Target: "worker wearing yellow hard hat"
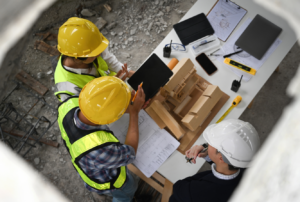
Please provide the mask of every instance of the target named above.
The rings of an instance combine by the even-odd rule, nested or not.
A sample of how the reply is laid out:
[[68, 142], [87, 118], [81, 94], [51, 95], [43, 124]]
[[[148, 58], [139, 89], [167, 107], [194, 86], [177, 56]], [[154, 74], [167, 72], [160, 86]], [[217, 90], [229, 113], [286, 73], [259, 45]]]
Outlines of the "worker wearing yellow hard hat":
[[[113, 201], [132, 201], [135, 192], [137, 188], [138, 183], [134, 176], [129, 172], [126, 166], [134, 161], [136, 155], [139, 139], [138, 118], [138, 114], [145, 102], [145, 95], [143, 89], [139, 87], [136, 98], [133, 104], [128, 104], [132, 101], [133, 94], [122, 80], [115, 77], [107, 76], [94, 79], [84, 86], [79, 96], [71, 96], [60, 105], [58, 109], [58, 122], [63, 140], [71, 156], [72, 163], [84, 182], [87, 189], [100, 194], [113, 195]], [[130, 117], [129, 125], [124, 145], [120, 142], [107, 125], [119, 119], [127, 111]]]
[[113, 54], [109, 52], [107, 48], [109, 41], [104, 37], [95, 24], [85, 19], [74, 17], [72, 17], [59, 28], [58, 39], [58, 44], [57, 48], [62, 55], [59, 57], [54, 76], [56, 86], [57, 90], [55, 94], [60, 101], [64, 101], [70, 96], [79, 94], [84, 85], [95, 78], [106, 76], [115, 76], [124, 79], [131, 76], [135, 71], [127, 71], [127, 64], [120, 63]]

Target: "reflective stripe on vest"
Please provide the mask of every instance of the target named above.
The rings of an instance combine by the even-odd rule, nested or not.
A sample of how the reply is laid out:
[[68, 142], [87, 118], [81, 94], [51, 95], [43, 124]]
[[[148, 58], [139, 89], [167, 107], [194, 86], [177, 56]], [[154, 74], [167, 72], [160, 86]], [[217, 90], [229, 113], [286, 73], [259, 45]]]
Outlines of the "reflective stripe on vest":
[[[62, 55], [61, 55], [57, 64], [57, 65], [54, 76], [55, 84], [57, 84], [63, 82], [69, 82], [74, 84], [80, 88], [82, 89], [86, 84], [95, 78], [97, 78], [96, 76], [84, 74], [78, 74], [65, 69], [63, 66], [62, 61]], [[98, 67], [96, 68], [100, 76], [112, 76], [116, 75], [116, 73], [115, 72], [111, 72], [107, 75], [106, 73], [108, 70], [108, 66], [107, 64], [101, 56], [100, 55], [97, 59]], [[59, 94], [66, 94], [70, 95], [74, 94], [67, 90], [69, 89], [65, 89], [62, 91], [57, 91], [55, 94], [57, 98], [61, 101], [60, 98]], [[95, 62], [94, 64], [93, 62], [94, 66], [96, 66]]]
[[[69, 113], [74, 113], [74, 110], [78, 108], [79, 104], [78, 103], [78, 96], [74, 96], [69, 98], [59, 106], [58, 111], [59, 112], [58, 117], [58, 122], [60, 129], [62, 137], [67, 147], [72, 159], [72, 162], [77, 171], [85, 183], [94, 188], [100, 190], [106, 190], [118, 188], [121, 188], [124, 184], [126, 180], [126, 167], [124, 166], [120, 167], [118, 171], [118, 176], [111, 181], [104, 183], [99, 183], [94, 179], [90, 179], [84, 172], [81, 168], [78, 162], [83, 156], [97, 148], [103, 146], [107, 146], [107, 145], [119, 143], [119, 141], [112, 133], [105, 131], [93, 131], [83, 136], [78, 139], [71, 134], [67, 134], [63, 123], [65, 119]], [[72, 118], [69, 122], [74, 120]], [[73, 141], [75, 137], [76, 141]]]

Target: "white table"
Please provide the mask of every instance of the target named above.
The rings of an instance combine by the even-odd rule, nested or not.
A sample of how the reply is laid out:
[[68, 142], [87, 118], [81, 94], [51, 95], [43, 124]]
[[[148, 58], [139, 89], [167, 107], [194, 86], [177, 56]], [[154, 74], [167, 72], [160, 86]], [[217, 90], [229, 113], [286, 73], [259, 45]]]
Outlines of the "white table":
[[[230, 96], [229, 100], [225, 104], [212, 121], [211, 124], [216, 122], [230, 106], [233, 99], [238, 95], [242, 95], [242, 102], [237, 107], [232, 110], [226, 118], [239, 118], [240, 116], [251, 102], [262, 87], [272, 74], [295, 43], [297, 40], [295, 33], [286, 21], [258, 5], [251, 0], [237, 0], [234, 2], [249, 11], [235, 29], [234, 32], [249, 18], [254, 18], [256, 14], [259, 14], [273, 22], [283, 30], [279, 37], [282, 42], [257, 72], [257, 74], [248, 82], [242, 82], [241, 86], [237, 94], [230, 90], [233, 79], [234, 80], [239, 78], [222, 63], [218, 61], [213, 61], [219, 70], [211, 76], [208, 76], [195, 60], [195, 56], [189, 51], [186, 53], [182, 53], [172, 52], [171, 58], [163, 58], [163, 47], [173, 39], [173, 43], [181, 43], [174, 29], [169, 33], [153, 52], [157, 54], [167, 65], [172, 58], [175, 57], [179, 60], [187, 57], [191, 59], [196, 67], [198, 74], [211, 83], [219, 86], [221, 90]], [[179, 180], [196, 174], [204, 163], [204, 160], [199, 158], [196, 164], [187, 164], [184, 155], [177, 151], [176, 150], [158, 170], [159, 173], [173, 183]], [[207, 14], [216, 2], [216, 0], [198, 0], [194, 5], [181, 20], [181, 21], [189, 18], [201, 13]], [[201, 135], [195, 144], [199, 145], [204, 143], [205, 141]]]

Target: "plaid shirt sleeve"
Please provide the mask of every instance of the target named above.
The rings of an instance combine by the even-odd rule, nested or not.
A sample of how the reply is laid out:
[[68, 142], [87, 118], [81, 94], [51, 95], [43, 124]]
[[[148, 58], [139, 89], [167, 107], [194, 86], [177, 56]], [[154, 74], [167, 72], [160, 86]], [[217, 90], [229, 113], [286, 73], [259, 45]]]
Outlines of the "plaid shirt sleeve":
[[128, 145], [120, 144], [119, 145], [113, 144], [114, 145], [107, 146], [92, 152], [87, 156], [93, 156], [93, 163], [95, 168], [101, 169], [105, 168], [106, 169], [112, 169], [127, 165], [131, 163], [135, 160], [135, 153], [134, 148]]

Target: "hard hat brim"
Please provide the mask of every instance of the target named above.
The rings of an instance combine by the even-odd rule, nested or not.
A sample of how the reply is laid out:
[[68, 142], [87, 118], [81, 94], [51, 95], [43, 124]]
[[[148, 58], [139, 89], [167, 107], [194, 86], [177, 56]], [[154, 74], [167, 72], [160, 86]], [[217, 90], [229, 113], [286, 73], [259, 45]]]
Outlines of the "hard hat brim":
[[107, 48], [109, 44], [109, 40], [102, 35], [102, 41], [101, 43], [96, 49], [86, 56], [84, 57], [95, 57], [99, 55]]

